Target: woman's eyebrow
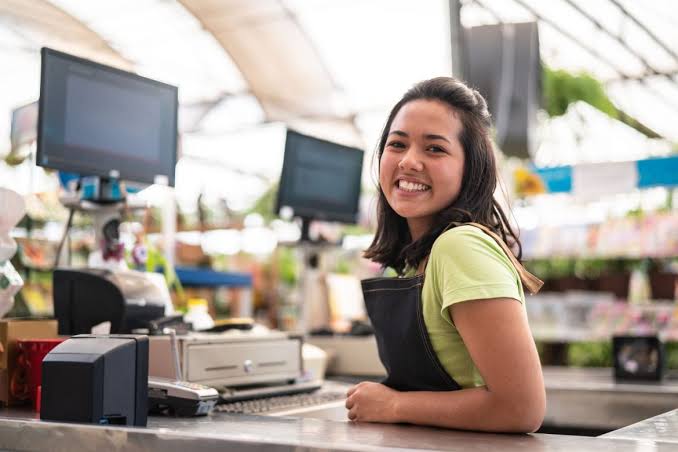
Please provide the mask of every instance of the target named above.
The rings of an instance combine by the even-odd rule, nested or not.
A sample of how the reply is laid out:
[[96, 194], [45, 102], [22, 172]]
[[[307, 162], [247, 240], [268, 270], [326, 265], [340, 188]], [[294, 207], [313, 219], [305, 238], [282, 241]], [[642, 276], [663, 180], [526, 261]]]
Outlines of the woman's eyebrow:
[[429, 134], [425, 135], [426, 140], [427, 139], [436, 140], [442, 140], [447, 142], [451, 144], [451, 141], [447, 138], [441, 135], [433, 134]]
[[404, 137], [409, 137], [409, 136], [406, 132], [399, 130], [395, 130], [390, 132], [389, 131], [389, 135], [393, 134]]
[[[451, 143], [451, 141], [447, 138], [441, 135], [435, 134], [428, 134], [424, 135], [425, 138], [431, 140], [442, 140]], [[409, 137], [409, 136], [406, 132], [399, 130], [394, 130], [389, 133], [390, 136], [392, 134], [404, 137]]]

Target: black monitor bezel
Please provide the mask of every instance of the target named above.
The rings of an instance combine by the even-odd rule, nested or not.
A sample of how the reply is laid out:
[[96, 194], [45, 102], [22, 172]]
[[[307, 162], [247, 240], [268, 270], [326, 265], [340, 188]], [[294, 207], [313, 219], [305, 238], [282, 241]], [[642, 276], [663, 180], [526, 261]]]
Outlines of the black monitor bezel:
[[[178, 156], [178, 87], [155, 80], [127, 71], [45, 47], [41, 47], [41, 65], [40, 96], [38, 102], [38, 118], [37, 139], [36, 162], [38, 166], [80, 174], [84, 176], [96, 176], [110, 178], [113, 170], [117, 171], [119, 175], [117, 179], [133, 182], [155, 184], [155, 176], [167, 176], [167, 185], [174, 186]], [[177, 131], [173, 137], [173, 151], [171, 166], [173, 170], [170, 175], [160, 174], [155, 174], [143, 179], [138, 177], [129, 178], [118, 169], [112, 168], [105, 170], [101, 168], [94, 168], [83, 165], [80, 161], [71, 162], [67, 165], [42, 164], [44, 142], [42, 138], [45, 105], [46, 99], [44, 95], [46, 88], [46, 72], [45, 58], [53, 56], [72, 61], [72, 62], [87, 65], [96, 69], [107, 71], [169, 89], [174, 92], [174, 102], [173, 129]]]
[[[288, 206], [292, 208], [295, 217], [307, 220], [313, 220], [351, 224], [356, 224], [358, 220], [358, 216], [360, 208], [360, 196], [362, 189], [362, 175], [364, 160], [364, 150], [354, 147], [334, 142], [298, 132], [291, 129], [287, 129], [285, 141], [285, 152], [283, 160], [283, 165], [276, 197], [275, 213], [280, 215], [280, 211], [283, 206]], [[359, 184], [358, 192], [354, 210], [350, 212], [320, 212], [316, 209], [292, 206], [290, 203], [283, 203], [282, 197], [283, 187], [289, 179], [290, 168], [292, 164], [290, 161], [291, 156], [287, 150], [290, 135], [296, 135], [304, 138], [358, 152], [361, 154]]]

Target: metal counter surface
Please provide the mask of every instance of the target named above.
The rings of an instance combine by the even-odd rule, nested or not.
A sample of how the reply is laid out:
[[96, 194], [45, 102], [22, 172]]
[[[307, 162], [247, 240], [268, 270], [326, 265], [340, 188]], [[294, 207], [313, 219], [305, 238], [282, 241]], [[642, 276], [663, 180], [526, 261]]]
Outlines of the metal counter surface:
[[[678, 450], [678, 395], [678, 382], [672, 380], [651, 384], [615, 383], [609, 369], [544, 368], [547, 390], [547, 422], [552, 424], [626, 427], [598, 438], [574, 436], [537, 434], [529, 435], [488, 434], [403, 425], [364, 424], [345, 421], [345, 409], [338, 406], [281, 417], [240, 415], [217, 413], [200, 418], [149, 417], [148, 428], [136, 428], [41, 422], [32, 411], [11, 408], [0, 409], [0, 449], [65, 451], [80, 450], [162, 450], [166, 452], [190, 450], [298, 451], [315, 450], [445, 450], [456, 451], [497, 450], [529, 452], [534, 451], [597, 451], [605, 450], [628, 451], [661, 451]], [[655, 411], [666, 405], [665, 411]]]
[[615, 430], [678, 408], [678, 380], [671, 377], [660, 382], [640, 383], [631, 383], [615, 382], [612, 369], [600, 368], [589, 368], [583, 369], [559, 367], [546, 367], [543, 369], [547, 398], [547, 406], [544, 424], [553, 427], [577, 427], [607, 430]]
[[425, 450], [468, 451], [500, 450], [509, 452], [556, 451], [591, 451], [612, 450], [623, 452], [650, 450], [662, 452], [676, 449], [676, 442], [664, 441], [583, 437], [556, 435], [523, 435], [474, 433], [405, 425], [364, 424], [303, 418], [283, 418], [256, 416], [217, 414], [208, 417], [185, 419], [150, 417], [148, 428], [134, 428], [43, 422], [27, 411], [5, 410], [0, 412], [0, 448], [12, 450], [40, 450], [61, 451], [84, 450], [113, 451], [118, 450], [135, 451], [160, 450], [164, 452], [233, 450], [244, 451], [307, 451], [330, 450], [370, 451]]
[[[602, 435], [602, 437], [619, 439], [650, 440], [659, 440], [665, 442], [669, 442], [678, 443], [678, 409], [671, 411], [639, 422], [615, 431]], [[678, 450], [678, 445], [675, 449]]]

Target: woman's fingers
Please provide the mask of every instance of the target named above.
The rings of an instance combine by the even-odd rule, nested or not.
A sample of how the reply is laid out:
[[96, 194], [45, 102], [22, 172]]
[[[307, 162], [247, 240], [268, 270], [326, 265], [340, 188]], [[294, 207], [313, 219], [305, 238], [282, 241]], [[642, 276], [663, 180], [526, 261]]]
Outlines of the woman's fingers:
[[345, 407], [350, 410], [351, 409], [353, 408], [354, 404], [354, 400], [350, 397], [346, 399]]
[[357, 412], [354, 410], [350, 410], [347, 415], [349, 420], [353, 421], [357, 420]]
[[355, 391], [368, 382], [363, 381], [355, 385], [348, 389], [347, 393], [347, 397], [350, 397]]

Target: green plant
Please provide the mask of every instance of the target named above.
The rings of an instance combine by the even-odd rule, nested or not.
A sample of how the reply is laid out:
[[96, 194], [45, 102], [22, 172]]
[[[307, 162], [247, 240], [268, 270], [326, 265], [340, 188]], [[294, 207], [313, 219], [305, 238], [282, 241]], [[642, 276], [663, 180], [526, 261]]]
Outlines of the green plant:
[[612, 118], [621, 122], [631, 127], [650, 138], [663, 138], [662, 136], [615, 106], [606, 93], [602, 83], [589, 74], [582, 72], [576, 74], [560, 69], [556, 70], [543, 66], [543, 94], [545, 109], [550, 117], [557, 117], [566, 113], [570, 104], [580, 101], [585, 102]]
[[600, 277], [605, 271], [607, 267], [607, 260], [600, 258], [581, 258], [575, 260], [574, 267], [574, 272], [575, 276], [585, 279], [595, 279]]
[[374, 232], [369, 229], [361, 225], [355, 224], [356, 225], [349, 224], [342, 227], [342, 231], [343, 235], [365, 235]]
[[549, 259], [532, 259], [524, 262], [526, 269], [541, 279], [544, 280], [551, 278], [551, 267]]
[[569, 344], [567, 355], [567, 365], [575, 367], [611, 367], [613, 364], [613, 357], [611, 340], [604, 342], [578, 342]]
[[561, 278], [570, 277], [574, 275], [575, 271], [575, 263], [574, 259], [561, 257], [557, 257], [550, 260], [550, 278]]
[[15, 167], [18, 166], [26, 161], [30, 161], [29, 157], [31, 156], [30, 147], [26, 145], [11, 149], [9, 153], [4, 157], [4, 162], [9, 166]]
[[334, 270], [335, 273], [346, 274], [351, 274], [354, 267], [351, 262], [350, 259], [346, 258], [340, 258], [336, 263]]
[[642, 207], [643, 206], [639, 206], [628, 211], [625, 215], [628, 218], [634, 218], [641, 219], [643, 218], [645, 213]]
[[278, 254], [278, 264], [280, 280], [288, 285], [292, 286], [295, 285], [298, 279], [298, 262], [293, 249], [285, 247], [280, 247]]
[[678, 342], [667, 342], [665, 345], [666, 367], [669, 369], [678, 369]]
[[147, 245], [147, 250], [146, 272], [154, 272], [161, 267], [167, 284], [170, 289], [174, 289], [179, 299], [184, 302], [186, 301], [182, 285], [173, 266], [168, 265], [167, 261], [160, 251]]
[[577, 101], [583, 101], [612, 117], [617, 119], [617, 110], [606, 94], [601, 83], [589, 74], [585, 73], [573, 74], [564, 70], [552, 70], [544, 65], [543, 74], [543, 91], [546, 110], [550, 117], [555, 117], [563, 115], [567, 112], [569, 105]]
[[668, 213], [672, 211], [674, 207], [674, 190], [670, 188], [667, 190], [666, 199], [664, 204], [659, 210], [659, 212], [666, 213]]
[[273, 184], [254, 204], [245, 214], [256, 213], [261, 215], [267, 222], [277, 217], [277, 212], [274, 212], [277, 195], [278, 186], [277, 184]]

